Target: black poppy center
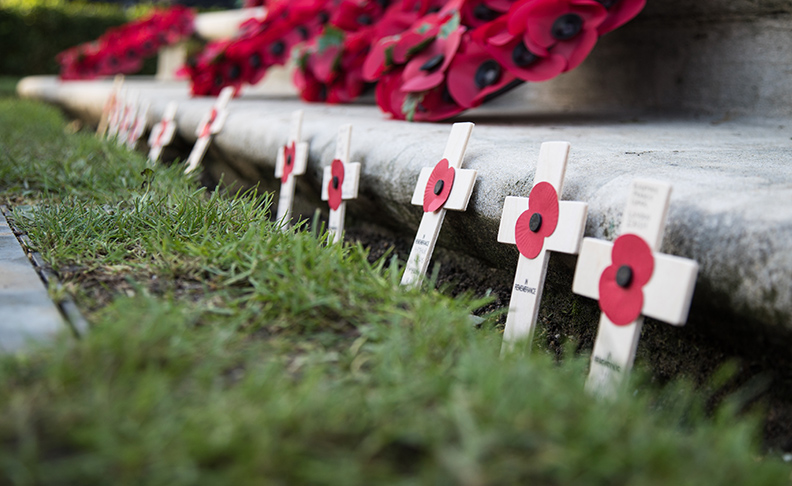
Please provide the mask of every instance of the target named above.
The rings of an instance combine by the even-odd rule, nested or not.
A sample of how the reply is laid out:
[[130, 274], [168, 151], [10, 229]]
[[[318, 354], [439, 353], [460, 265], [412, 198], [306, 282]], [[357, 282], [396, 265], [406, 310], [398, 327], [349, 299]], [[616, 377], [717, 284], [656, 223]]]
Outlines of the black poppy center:
[[324, 101], [327, 99], [328, 93], [327, 89], [327, 85], [323, 84], [320, 87], [319, 92], [317, 96], [319, 101]]
[[386, 9], [390, 4], [390, 0], [377, 0], [376, 2], [382, 9]]
[[580, 33], [583, 27], [584, 22], [580, 15], [571, 13], [560, 16], [554, 23], [552, 27], [552, 35], [556, 40], [563, 41], [571, 39]]
[[338, 189], [339, 183], [339, 178], [338, 176], [334, 176], [333, 175], [332, 182], [333, 189]]
[[442, 179], [437, 181], [433, 189], [433, 191], [435, 195], [439, 195], [443, 190], [444, 186], [444, 182]]
[[270, 47], [270, 51], [272, 55], [278, 56], [282, 55], [285, 50], [285, 46], [283, 42], [281, 41], [275, 41]]
[[318, 17], [320, 24], [324, 25], [325, 24], [329, 21], [329, 15], [327, 12], [323, 11], [318, 14]]
[[293, 160], [292, 154], [288, 154], [286, 158], [286, 165], [290, 166], [292, 163], [292, 158]]
[[250, 66], [255, 69], [261, 66], [262, 62], [261, 56], [257, 53], [255, 53], [250, 56], [249, 61]]
[[479, 89], [483, 89], [489, 86], [496, 84], [500, 79], [502, 72], [501, 66], [495, 60], [487, 60], [479, 66], [475, 74], [474, 81], [476, 85]]
[[512, 51], [512, 60], [516, 66], [521, 67], [526, 67], [534, 63], [538, 58], [538, 56], [531, 52], [526, 46], [523, 42], [518, 43]]
[[371, 16], [367, 14], [361, 14], [357, 19], [358, 24], [366, 26], [370, 25], [374, 22]]
[[617, 271], [616, 276], [616, 281], [617, 285], [623, 288], [627, 288], [631, 283], [633, 279], [633, 272], [630, 266], [626, 265], [621, 265]]
[[473, 15], [476, 19], [484, 21], [491, 21], [496, 19], [500, 14], [496, 11], [482, 3], [475, 6], [473, 10]]
[[301, 26], [296, 27], [298, 28], [296, 29], [300, 36], [303, 40], [307, 40], [309, 36], [309, 32], [307, 28], [306, 27], [301, 25]]
[[222, 76], [223, 75], [217, 74], [214, 79], [214, 82], [216, 86], [221, 86], [224, 84], [224, 80]]
[[537, 213], [533, 213], [530, 218], [529, 223], [529, 228], [532, 232], [537, 233], [540, 229], [542, 225], [542, 218], [541, 214]]
[[131, 60], [135, 58], [136, 56], [136, 54], [134, 50], [132, 49], [128, 49], [126, 52], [126, 57]]
[[235, 65], [231, 65], [228, 71], [228, 76], [230, 80], [235, 80], [240, 77], [241, 73], [241, 69], [238, 65], [234, 64]]
[[436, 70], [441, 67], [445, 59], [444, 54], [437, 54], [425, 62], [420, 68], [420, 70], [430, 73]]
[[609, 9], [619, 1], [620, 0], [595, 0], [597, 1], [607, 9]]

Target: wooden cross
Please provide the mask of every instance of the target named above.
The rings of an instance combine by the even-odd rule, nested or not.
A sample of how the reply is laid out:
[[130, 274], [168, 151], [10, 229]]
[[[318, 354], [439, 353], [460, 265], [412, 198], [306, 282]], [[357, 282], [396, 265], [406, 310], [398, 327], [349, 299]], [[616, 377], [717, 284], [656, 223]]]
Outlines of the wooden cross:
[[118, 129], [117, 138], [116, 140], [119, 146], [127, 144], [131, 131], [137, 117], [138, 109], [138, 94], [135, 92], [131, 92], [126, 98]]
[[528, 198], [508, 196], [505, 201], [498, 236], [498, 242], [517, 245], [520, 252], [505, 328], [502, 352], [507, 352], [513, 349], [515, 343], [521, 339], [530, 344], [534, 332], [551, 250], [574, 255], [578, 252], [585, 228], [588, 205], [582, 202], [560, 201], [570, 146], [568, 142], [545, 142], [541, 146], [533, 187]]
[[178, 106], [176, 101], [171, 101], [166, 107], [165, 111], [161, 120], [152, 128], [148, 142], [150, 149], [148, 157], [150, 162], [154, 163], [158, 161], [164, 146], [167, 146], [172, 140], [175, 133], [176, 126], [175, 117]]
[[138, 141], [143, 134], [146, 128], [149, 108], [149, 103], [145, 102], [137, 109], [137, 115], [134, 120], [127, 139], [127, 146], [130, 150], [134, 149]]
[[188, 157], [186, 167], [183, 173], [188, 174], [194, 171], [200, 164], [211, 141], [212, 136], [220, 132], [228, 116], [227, 105], [234, 93], [234, 87], [230, 86], [226, 86], [220, 92], [214, 105], [204, 116], [196, 131], [197, 140], [191, 152]]
[[297, 109], [292, 115], [291, 132], [287, 143], [277, 153], [275, 172], [275, 176], [281, 179], [281, 188], [277, 211], [277, 220], [281, 221], [283, 229], [288, 228], [291, 224], [291, 217], [295, 188], [295, 176], [304, 174], [307, 166], [308, 142], [300, 142], [303, 111]]
[[474, 123], [454, 123], [442, 159], [433, 167], [422, 168], [411, 202], [415, 205], [423, 205], [424, 213], [401, 280], [401, 285], [418, 285], [425, 274], [432, 254], [447, 210], [466, 210], [477, 175], [477, 170], [461, 169], [463, 158], [469, 138], [473, 128]]
[[333, 243], [341, 242], [344, 228], [346, 200], [357, 198], [361, 163], [349, 163], [352, 125], [343, 125], [339, 129], [334, 159], [331, 165], [324, 168], [322, 187], [322, 200], [327, 200], [330, 208], [328, 230], [333, 237]]
[[665, 226], [671, 189], [670, 184], [648, 180], [635, 180], [632, 184], [621, 226], [621, 235], [613, 243], [590, 238], [583, 239], [573, 282], [573, 292], [598, 300], [602, 311], [586, 386], [587, 390], [601, 396], [612, 396], [628, 374], [633, 364], [644, 315], [675, 325], [684, 325], [687, 318], [699, 265], [694, 261], [657, 252], [661, 244]]
[[126, 90], [124, 89], [119, 92], [116, 98], [115, 102], [109, 116], [107, 133], [109, 139], [118, 136], [121, 123], [124, 116], [127, 105], [125, 101], [127, 94]]
[[110, 94], [105, 102], [97, 129], [97, 136], [102, 137], [106, 135], [108, 128], [111, 114], [116, 110], [120, 91], [123, 85], [124, 79], [123, 75], [119, 74], [115, 76]]

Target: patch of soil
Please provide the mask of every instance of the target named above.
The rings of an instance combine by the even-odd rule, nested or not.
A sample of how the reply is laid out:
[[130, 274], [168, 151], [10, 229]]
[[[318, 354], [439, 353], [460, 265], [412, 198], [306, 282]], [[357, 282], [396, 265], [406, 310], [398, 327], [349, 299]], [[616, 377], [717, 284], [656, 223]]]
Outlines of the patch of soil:
[[[685, 327], [676, 327], [651, 319], [645, 320], [636, 360], [637, 365], [648, 367], [651, 380], [661, 385], [677, 377], [690, 380], [709, 397], [708, 407], [712, 410], [726, 399], [738, 403], [743, 413], [760, 413], [764, 418], [764, 446], [771, 451], [792, 451], [792, 362], [787, 346], [789, 337], [769, 338], [757, 342], [756, 337], [741, 339], [724, 335], [732, 326], [727, 325], [734, 316], [725, 316], [719, 310], [698, 308]], [[574, 272], [575, 257], [555, 253], [550, 260], [537, 326], [536, 339], [560, 358], [571, 341], [577, 353], [590, 353], [593, 348], [600, 312], [596, 302], [576, 295], [570, 291]], [[470, 292], [477, 296], [492, 295], [493, 302], [475, 313], [481, 315], [508, 307], [514, 272], [490, 267], [472, 257], [437, 247], [428, 271], [429, 276], [439, 264], [437, 286], [448, 286], [451, 293]], [[414, 235], [399, 234], [373, 225], [356, 222], [346, 229], [346, 241], [358, 242], [370, 251], [369, 260], [373, 262], [390, 251], [399, 257], [402, 266], [410, 252]], [[734, 368], [728, 380], [717, 379], [729, 365]], [[502, 330], [506, 318], [504, 313], [497, 320], [497, 327]], [[517, 267], [517, 253], [515, 249], [513, 269]]]

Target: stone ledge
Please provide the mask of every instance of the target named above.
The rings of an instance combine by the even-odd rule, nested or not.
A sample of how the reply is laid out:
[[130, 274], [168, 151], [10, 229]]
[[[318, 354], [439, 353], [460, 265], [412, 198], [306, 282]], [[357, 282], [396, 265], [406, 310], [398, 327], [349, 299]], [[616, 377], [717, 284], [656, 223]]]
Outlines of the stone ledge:
[[[525, 196], [531, 186], [540, 143], [560, 139], [572, 144], [563, 199], [589, 202], [586, 236], [613, 239], [618, 228], [630, 181], [637, 176], [668, 181], [674, 185], [663, 252], [695, 259], [702, 265], [690, 317], [723, 310], [741, 334], [758, 336], [756, 328], [792, 336], [792, 164], [791, 119], [758, 120], [747, 118], [729, 120], [538, 113], [514, 107], [510, 110], [473, 110], [459, 119], [476, 123], [463, 166], [480, 171], [467, 213], [449, 213], [438, 244], [469, 254], [496, 268], [514, 269], [516, 250], [495, 241], [503, 200], [510, 195]], [[251, 94], [230, 102], [231, 112], [223, 132], [213, 141], [207, 171], [250, 183], [261, 181], [265, 189], [277, 188], [273, 170], [276, 151], [286, 140], [292, 110], [305, 110], [304, 139], [310, 142], [309, 168], [297, 191], [316, 207], [325, 207], [318, 199], [322, 168], [332, 158], [337, 126], [353, 122], [352, 159], [362, 162], [360, 199], [349, 204], [348, 217], [377, 222], [407, 233], [416, 231], [421, 211], [408, 203], [420, 168], [434, 163], [441, 154], [450, 128], [448, 124], [415, 124], [385, 119], [376, 107], [364, 104], [337, 106], [303, 103], [290, 97]], [[52, 78], [41, 77], [24, 79], [18, 89], [22, 95], [54, 102], [95, 124], [111, 85], [109, 81], [58, 83]], [[127, 85], [152, 102], [151, 121], [159, 117], [168, 101], [179, 99], [179, 134], [185, 142], [193, 142], [195, 127], [213, 100], [205, 98], [188, 99], [186, 86], [131, 79]]]

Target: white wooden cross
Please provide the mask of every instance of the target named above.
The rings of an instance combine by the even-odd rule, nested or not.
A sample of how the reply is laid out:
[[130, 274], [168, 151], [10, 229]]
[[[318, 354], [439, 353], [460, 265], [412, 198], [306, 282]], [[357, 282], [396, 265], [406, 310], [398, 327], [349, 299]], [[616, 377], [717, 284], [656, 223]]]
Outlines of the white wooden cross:
[[158, 161], [164, 146], [167, 146], [172, 140], [175, 133], [176, 126], [175, 117], [178, 106], [176, 101], [171, 101], [166, 107], [165, 111], [161, 120], [156, 124], [152, 128], [148, 141], [150, 148], [148, 157], [151, 164]]
[[150, 107], [148, 101], [139, 106], [136, 116], [130, 129], [126, 144], [130, 151], [134, 149], [138, 141], [143, 134], [146, 128], [148, 112]]
[[560, 201], [570, 146], [568, 142], [545, 142], [541, 147], [532, 190], [529, 198], [508, 196], [505, 201], [498, 236], [498, 242], [517, 245], [520, 253], [511, 296], [504, 334], [502, 352], [509, 352], [517, 341], [522, 340], [529, 344], [533, 336], [551, 250], [576, 255], [585, 229], [588, 205], [582, 202]]
[[331, 165], [324, 168], [322, 187], [322, 200], [327, 200], [330, 207], [328, 229], [333, 238], [333, 243], [341, 242], [344, 226], [346, 200], [357, 198], [361, 164], [356, 162], [349, 162], [352, 126], [344, 125], [339, 128], [334, 159]]
[[465, 211], [467, 207], [477, 175], [477, 170], [461, 169], [463, 158], [469, 138], [473, 128], [474, 123], [454, 123], [442, 159], [433, 167], [426, 167], [421, 170], [411, 203], [424, 206], [424, 213], [402, 277], [401, 284], [410, 286], [419, 284], [425, 274], [431, 257], [447, 210]]
[[670, 184], [648, 180], [635, 180], [632, 184], [621, 226], [621, 236], [613, 243], [590, 238], [584, 238], [578, 259], [573, 284], [573, 292], [599, 300], [602, 311], [586, 386], [587, 390], [601, 396], [612, 396], [627, 376], [633, 364], [644, 315], [675, 325], [685, 325], [698, 271], [698, 264], [694, 261], [657, 252], [661, 244], [665, 226], [671, 189]]
[[105, 102], [97, 129], [97, 136], [102, 137], [106, 135], [109, 126], [110, 118], [113, 113], [117, 108], [119, 96], [124, 80], [124, 76], [119, 74], [114, 77], [114, 79], [110, 94]]
[[116, 139], [118, 145], [126, 145], [130, 135], [133, 126], [137, 117], [139, 106], [138, 92], [130, 92], [125, 98], [124, 108], [121, 116]]
[[288, 228], [291, 224], [291, 215], [296, 183], [295, 176], [304, 174], [307, 166], [308, 142], [300, 142], [303, 113], [302, 109], [292, 113], [291, 130], [288, 141], [283, 147], [278, 150], [276, 159], [275, 176], [281, 179], [281, 188], [277, 210], [277, 220], [281, 222], [283, 229]]
[[234, 87], [230, 86], [226, 86], [219, 94], [212, 108], [206, 113], [196, 129], [196, 133], [197, 139], [191, 152], [188, 157], [184, 173], [188, 174], [197, 169], [201, 162], [211, 141], [212, 136], [220, 132], [228, 116], [227, 106], [234, 92]]
[[126, 101], [127, 93], [126, 89], [119, 90], [119, 92], [112, 107], [109, 117], [107, 133], [108, 138], [113, 138], [118, 136], [120, 127], [122, 120], [125, 115], [126, 107], [127, 106]]

